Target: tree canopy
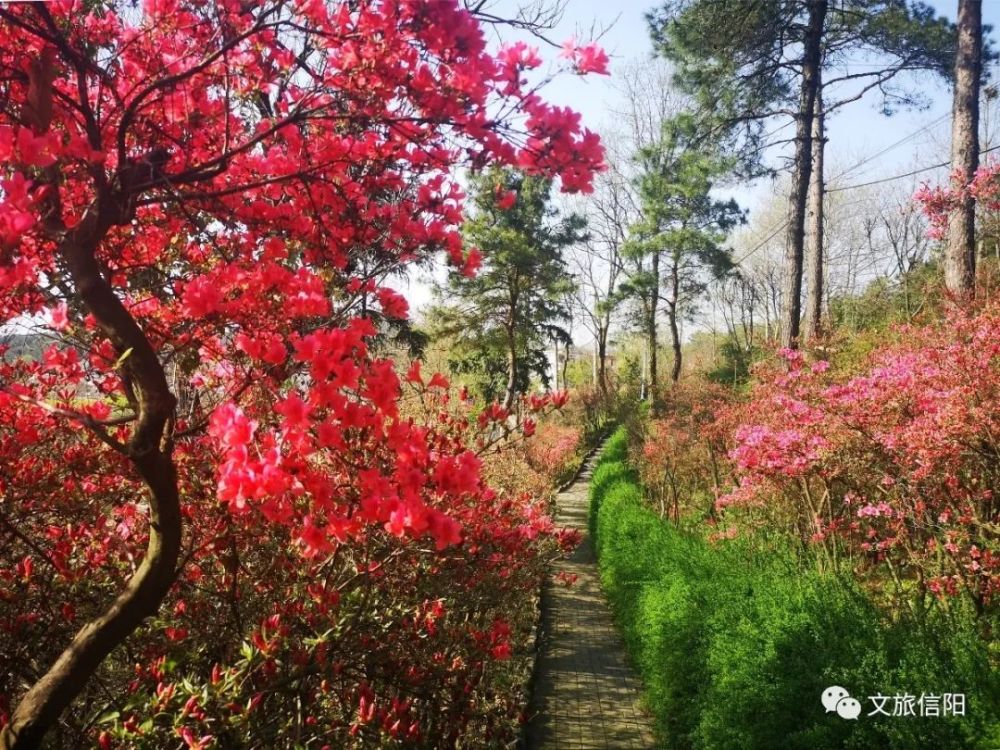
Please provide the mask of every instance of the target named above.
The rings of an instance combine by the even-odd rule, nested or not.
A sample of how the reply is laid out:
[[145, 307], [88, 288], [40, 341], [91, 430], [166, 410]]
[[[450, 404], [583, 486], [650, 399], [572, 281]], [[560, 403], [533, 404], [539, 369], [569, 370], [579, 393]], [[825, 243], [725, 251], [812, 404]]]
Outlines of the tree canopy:
[[571, 342], [568, 326], [573, 283], [566, 263], [565, 250], [583, 238], [584, 221], [576, 215], [561, 217], [551, 203], [552, 181], [510, 170], [494, 169], [471, 178], [474, 211], [462, 229], [467, 243], [478, 251], [483, 263], [475, 275], [452, 275], [443, 293], [448, 303], [439, 310], [440, 326], [454, 337], [456, 347], [453, 357], [457, 370], [478, 373], [485, 399], [499, 398], [509, 409], [518, 395], [528, 392], [533, 375], [549, 384], [548, 352], [553, 342]]

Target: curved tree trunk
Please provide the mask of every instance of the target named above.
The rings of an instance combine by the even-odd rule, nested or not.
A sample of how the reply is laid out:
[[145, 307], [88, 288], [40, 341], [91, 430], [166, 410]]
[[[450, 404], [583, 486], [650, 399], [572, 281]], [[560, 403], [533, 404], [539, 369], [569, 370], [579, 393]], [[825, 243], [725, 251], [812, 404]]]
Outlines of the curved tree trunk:
[[806, 340], [815, 339], [821, 335], [824, 292], [824, 159], [825, 145], [824, 122], [825, 116], [823, 106], [822, 85], [817, 90], [814, 106], [814, 116], [812, 126], [812, 161], [808, 199], [806, 258], [806, 285], [807, 289], [804, 334]]
[[[982, 61], [982, 0], [959, 0], [958, 15], [958, 45], [956, 54], [952, 133], [952, 172], [963, 186], [970, 183], [978, 167], [979, 147], [978, 133], [979, 117], [979, 91]], [[948, 236], [944, 260], [945, 280], [948, 290], [959, 298], [968, 299], [974, 295], [976, 258], [975, 227], [975, 205], [971, 196], [965, 195], [949, 215]]]
[[[119, 448], [127, 455], [147, 486], [149, 505], [149, 539], [144, 559], [119, 596], [102, 615], [84, 625], [46, 673], [21, 697], [8, 724], [0, 734], [1, 750], [26, 750], [39, 747], [45, 735], [84, 687], [105, 658], [135, 630], [145, 618], [155, 613], [174, 581], [181, 540], [181, 519], [176, 472], [172, 457], [172, 433], [176, 400], [169, 388], [166, 375], [151, 344], [103, 276], [95, 257], [98, 245], [110, 227], [130, 220], [110, 197], [97, 200], [74, 230], [70, 231], [56, 218], [47, 219], [47, 229], [59, 242], [59, 252], [65, 262], [77, 294], [121, 356], [127, 354], [121, 366], [135, 396], [131, 405], [137, 416], [129, 442]], [[55, 177], [50, 182], [51, 218], [60, 216]]]
[[799, 345], [806, 203], [811, 169], [812, 124], [814, 104], [819, 83], [820, 54], [824, 23], [827, 9], [827, 0], [812, 0], [809, 4], [809, 16], [803, 43], [799, 108], [796, 117], [796, 143], [789, 198], [788, 220], [785, 249], [785, 276], [783, 288], [781, 331], [783, 346], [793, 348]]

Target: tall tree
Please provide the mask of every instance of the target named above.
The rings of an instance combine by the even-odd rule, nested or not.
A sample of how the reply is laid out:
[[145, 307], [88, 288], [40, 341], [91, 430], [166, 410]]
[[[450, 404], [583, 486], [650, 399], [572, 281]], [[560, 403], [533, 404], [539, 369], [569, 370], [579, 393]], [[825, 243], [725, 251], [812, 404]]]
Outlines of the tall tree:
[[[844, 13], [832, 8], [824, 35], [822, 62], [814, 112], [810, 185], [808, 199], [805, 249], [806, 299], [804, 335], [807, 339], [819, 336], [821, 332], [825, 285], [824, 230], [826, 209], [824, 164], [826, 141], [825, 122], [828, 115], [876, 90], [882, 94], [882, 111], [889, 116], [901, 108], [922, 107], [929, 101], [915, 84], [908, 86], [897, 83], [901, 73], [929, 73], [948, 79], [951, 75], [951, 63], [956, 45], [956, 30], [946, 19], [937, 16], [932, 8], [921, 3], [883, 2], [857, 2], [853, 13]], [[859, 72], [850, 66], [850, 58], [860, 52], [874, 60], [873, 70]], [[839, 96], [826, 98], [823, 91], [841, 89]]]
[[682, 115], [666, 123], [659, 143], [640, 152], [641, 173], [638, 180], [641, 203], [641, 219], [632, 229], [628, 253], [648, 259], [648, 271], [632, 279], [632, 288], [646, 299], [646, 331], [650, 353], [650, 383], [654, 405], [658, 396], [655, 358], [658, 303], [662, 301], [666, 308], [673, 355], [671, 381], [679, 380], [682, 363], [680, 320], [706, 289], [709, 279], [720, 277], [732, 268], [731, 256], [723, 244], [730, 229], [743, 221], [744, 213], [733, 200], [723, 201], [712, 196], [716, 178], [728, 168], [717, 156], [696, 145], [700, 142], [692, 118]]
[[805, 233], [806, 204], [813, 165], [813, 126], [816, 103], [820, 89], [822, 42], [823, 29], [828, 7], [826, 0], [811, 0], [808, 4], [807, 21], [802, 41], [801, 74], [798, 111], [796, 115], [796, 138], [789, 196], [785, 248], [785, 275], [782, 304], [782, 344], [787, 347], [797, 346], [799, 336]]
[[[954, 45], [953, 28], [927, 5], [899, 0], [848, 0], [831, 4], [824, 0], [760, 0], [748, 3], [735, 0], [672, 0], [649, 16], [656, 47], [677, 65], [677, 81], [721, 126], [711, 137], [738, 152], [743, 173], [760, 174], [766, 147], [788, 142], [774, 126], [774, 117], [788, 117], [796, 126], [785, 239], [785, 281], [783, 286], [782, 341], [791, 346], [798, 340], [809, 184], [813, 169], [813, 121], [821, 88], [836, 87], [846, 93], [838, 100], [827, 96], [825, 113], [876, 90], [885, 95], [884, 109], [888, 112], [899, 103], [912, 104], [920, 99], [911, 92], [888, 84], [903, 71], [928, 69], [941, 70]], [[846, 56], [861, 53], [879, 61], [870, 70], [837, 72]]]
[[[964, 185], [968, 185], [974, 177], [979, 162], [979, 92], [982, 73], [983, 45], [981, 0], [958, 0], [958, 43], [955, 59], [951, 165], [954, 178]], [[949, 216], [947, 243], [945, 254], [945, 279], [947, 288], [958, 297], [968, 298], [974, 294], [976, 257], [975, 228], [975, 207], [972, 195], [963, 190], [958, 203]]]
[[812, 161], [808, 199], [805, 257], [807, 291], [804, 332], [805, 339], [814, 339], [820, 335], [822, 322], [824, 279], [824, 223], [825, 219], [824, 202], [825, 192], [824, 165], [825, 113], [823, 107], [822, 87], [820, 87], [815, 98], [812, 128], [811, 157]]
[[609, 391], [607, 368], [611, 330], [616, 311], [623, 300], [619, 292], [619, 285], [625, 274], [625, 259], [623, 252], [630, 225], [635, 221], [637, 210], [629, 181], [615, 163], [611, 163], [608, 170], [595, 180], [595, 192], [587, 196], [588, 240], [579, 246], [573, 256], [576, 280], [576, 299], [582, 324], [594, 337], [594, 383], [606, 396]]
[[483, 263], [476, 275], [452, 275], [441, 292], [449, 301], [437, 309], [438, 331], [456, 337], [456, 356], [452, 364], [458, 369], [478, 372], [485, 396], [500, 399], [504, 407], [511, 408], [518, 395], [527, 391], [533, 374], [548, 383], [548, 353], [553, 340], [565, 344], [572, 342], [566, 326], [570, 318], [570, 296], [574, 286], [564, 258], [565, 249], [583, 239], [584, 220], [574, 213], [562, 218], [551, 204], [552, 181], [507, 169], [492, 169], [471, 178], [473, 212], [464, 225], [465, 242], [481, 251]]

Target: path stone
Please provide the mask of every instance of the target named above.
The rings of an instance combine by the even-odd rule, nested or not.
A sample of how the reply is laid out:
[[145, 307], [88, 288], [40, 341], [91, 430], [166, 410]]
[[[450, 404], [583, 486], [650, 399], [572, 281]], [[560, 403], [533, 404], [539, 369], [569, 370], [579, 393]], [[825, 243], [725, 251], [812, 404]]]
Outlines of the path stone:
[[623, 644], [614, 624], [599, 582], [595, 555], [588, 532], [588, 490], [593, 458], [576, 483], [557, 497], [557, 523], [581, 530], [584, 536], [582, 543], [570, 558], [557, 562], [553, 574], [564, 573], [577, 576], [576, 584], [568, 588], [548, 581], [542, 593], [541, 651], [532, 704], [534, 715], [527, 730], [527, 747], [531, 750], [649, 750], [656, 747], [651, 720], [641, 707], [641, 684], [627, 663]]

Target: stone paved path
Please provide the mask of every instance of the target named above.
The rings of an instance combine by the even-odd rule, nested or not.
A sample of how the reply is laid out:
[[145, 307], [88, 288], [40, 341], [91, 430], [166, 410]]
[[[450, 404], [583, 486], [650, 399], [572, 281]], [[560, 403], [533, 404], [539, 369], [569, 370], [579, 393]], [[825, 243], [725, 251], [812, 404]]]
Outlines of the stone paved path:
[[577, 528], [585, 535], [582, 543], [570, 558], [557, 563], [554, 573], [564, 572], [578, 577], [573, 587], [547, 583], [542, 595], [541, 651], [532, 705], [535, 715], [528, 727], [527, 746], [530, 750], [649, 750], [656, 747], [651, 720], [640, 706], [640, 682], [627, 663], [623, 645], [615, 627], [599, 582], [594, 551], [587, 531], [588, 489], [592, 465], [596, 458], [591, 460], [578, 481], [557, 497], [557, 520], [560, 524]]

